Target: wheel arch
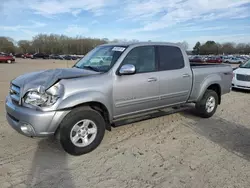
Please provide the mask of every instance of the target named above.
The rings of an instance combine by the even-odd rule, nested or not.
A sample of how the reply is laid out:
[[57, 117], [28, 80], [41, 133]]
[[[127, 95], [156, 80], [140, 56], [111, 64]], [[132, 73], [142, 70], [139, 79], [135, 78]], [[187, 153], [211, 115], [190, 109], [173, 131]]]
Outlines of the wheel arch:
[[74, 108], [76, 108], [82, 106], [89, 106], [93, 109], [97, 110], [103, 117], [106, 123], [106, 128], [107, 130], [111, 130], [111, 126], [113, 114], [112, 113], [112, 108], [109, 102], [108, 103], [109, 100], [105, 95], [100, 92], [95, 92], [91, 91], [91, 92], [78, 93], [70, 96], [61, 101], [57, 108], [57, 110], [64, 110], [66, 109], [71, 110]]
[[221, 88], [219, 84], [212, 84], [206, 89], [208, 90], [212, 90], [216, 92], [218, 96], [219, 102], [218, 100], [218, 104], [221, 104]]

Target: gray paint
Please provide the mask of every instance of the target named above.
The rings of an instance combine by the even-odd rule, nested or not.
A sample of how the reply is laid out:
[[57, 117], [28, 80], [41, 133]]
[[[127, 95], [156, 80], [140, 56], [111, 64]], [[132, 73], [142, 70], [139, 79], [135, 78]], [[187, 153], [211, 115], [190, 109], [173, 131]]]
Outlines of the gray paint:
[[36, 72], [25, 74], [18, 77], [11, 82], [21, 88], [22, 88], [21, 93], [22, 98], [28, 90], [33, 89], [37, 89], [41, 88], [45, 90], [52, 86], [53, 85], [58, 81], [62, 79], [66, 79], [77, 78], [95, 74], [99, 74], [99, 73], [82, 69], [72, 68], [69, 68], [65, 69], [54, 69]]
[[[9, 97], [7, 97], [6, 110], [10, 115], [21, 121], [27, 122], [32, 125], [37, 136], [42, 136], [54, 133], [62, 120], [70, 111], [74, 106], [90, 102], [98, 102], [104, 105], [107, 109], [109, 113], [109, 117], [111, 122], [118, 118], [168, 106], [172, 106], [189, 102], [196, 102], [201, 98], [208, 87], [212, 84], [217, 84], [221, 87], [222, 94], [229, 93], [231, 86], [231, 79], [232, 67], [225, 65], [191, 67], [185, 51], [178, 44], [164, 43], [150, 43], [115, 44], [119, 46], [128, 45], [126, 49], [109, 72], [101, 74], [91, 71], [73, 68], [69, 69], [57, 69], [49, 71], [32, 73], [21, 76], [12, 81], [15, 85], [20, 86], [23, 92], [22, 97], [30, 89], [38, 88], [40, 86], [46, 89], [58, 81], [63, 85], [64, 91], [59, 100], [51, 107], [36, 109], [29, 108], [13, 104]], [[116, 73], [122, 62], [130, 50], [136, 47], [146, 45], [167, 45], [179, 47], [183, 53], [185, 64], [184, 68], [177, 70], [154, 72], [129, 75], [117, 75]], [[19, 131], [19, 126], [8, 117], [9, 123]]]

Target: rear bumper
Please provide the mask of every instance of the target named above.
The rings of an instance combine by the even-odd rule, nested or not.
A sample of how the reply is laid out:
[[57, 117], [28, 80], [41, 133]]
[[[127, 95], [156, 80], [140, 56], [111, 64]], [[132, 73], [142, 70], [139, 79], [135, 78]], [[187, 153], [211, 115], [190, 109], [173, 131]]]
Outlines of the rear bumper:
[[6, 117], [8, 122], [11, 126], [14, 129], [21, 134], [22, 134], [29, 137], [42, 137], [52, 135], [54, 134], [61, 121], [65, 116], [68, 112], [69, 111], [55, 111], [47, 112], [39, 111], [21, 106], [19, 106], [13, 103], [12, 102], [9, 96], [6, 99], [5, 107], [6, 109]]

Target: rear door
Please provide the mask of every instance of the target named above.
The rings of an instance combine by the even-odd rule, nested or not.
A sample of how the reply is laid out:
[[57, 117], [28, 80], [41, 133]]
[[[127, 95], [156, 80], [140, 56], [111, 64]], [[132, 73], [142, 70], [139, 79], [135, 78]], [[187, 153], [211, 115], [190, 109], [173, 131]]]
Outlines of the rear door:
[[165, 106], [177, 104], [184, 103], [188, 100], [189, 96], [192, 86], [192, 72], [189, 65], [185, 64], [183, 54], [180, 48], [175, 46], [157, 46], [158, 64], [159, 70], [158, 74], [160, 81], [159, 85], [160, 95], [160, 105]]

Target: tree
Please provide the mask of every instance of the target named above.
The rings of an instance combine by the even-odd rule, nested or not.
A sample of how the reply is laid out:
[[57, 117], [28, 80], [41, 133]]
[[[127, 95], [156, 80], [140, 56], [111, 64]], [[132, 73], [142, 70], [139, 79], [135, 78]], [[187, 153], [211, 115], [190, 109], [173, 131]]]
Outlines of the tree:
[[182, 48], [184, 48], [186, 52], [188, 49], [188, 43], [185, 41], [181, 42], [176, 43], [182, 46]]
[[31, 53], [32, 51], [32, 49], [31, 42], [27, 40], [20, 40], [19, 42], [18, 40], [18, 45], [20, 49], [23, 53]]
[[223, 54], [235, 54], [236, 52], [236, 50], [234, 46], [235, 46], [234, 43], [231, 43], [230, 42], [222, 44], [222, 50]]
[[12, 53], [14, 54], [16, 49], [15, 48], [13, 41], [13, 39], [5, 37], [0, 37], [0, 52], [8, 53]]
[[246, 47], [247, 45], [243, 43], [239, 43], [236, 47], [236, 52], [240, 54], [244, 54], [246, 50]]
[[205, 44], [201, 45], [200, 49], [200, 53], [203, 54], [207, 55], [212, 54], [218, 54], [219, 49], [218, 48], [217, 43], [216, 45], [215, 41], [207, 41]]
[[193, 48], [193, 53], [197, 55], [201, 54], [200, 53], [201, 42], [200, 44], [200, 42], [197, 42]]
[[184, 40], [181, 44], [183, 48], [187, 51], [189, 46], [188, 47], [188, 43], [185, 41]]

